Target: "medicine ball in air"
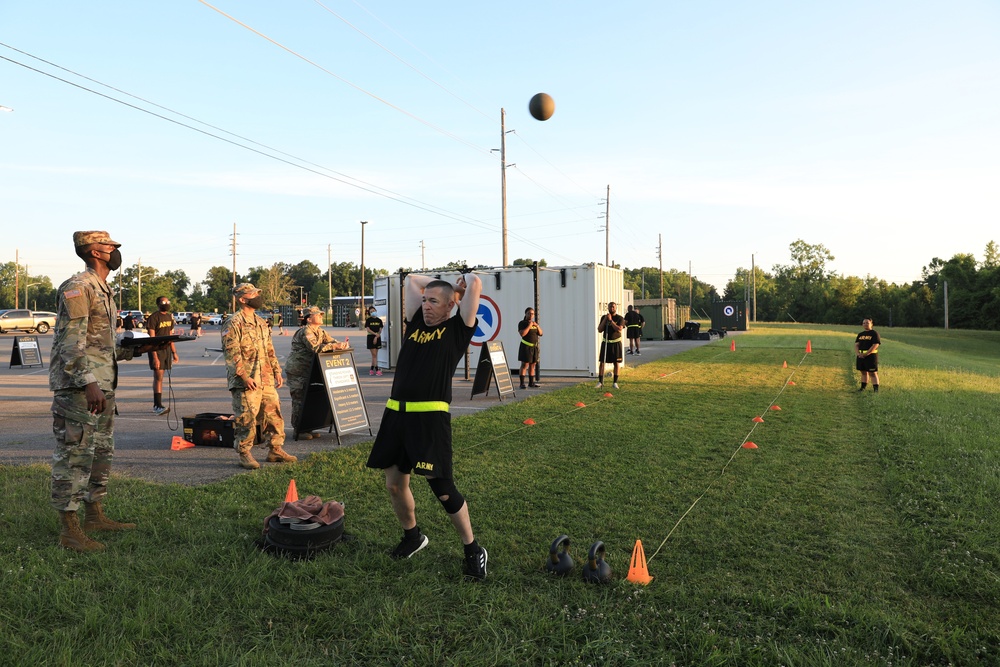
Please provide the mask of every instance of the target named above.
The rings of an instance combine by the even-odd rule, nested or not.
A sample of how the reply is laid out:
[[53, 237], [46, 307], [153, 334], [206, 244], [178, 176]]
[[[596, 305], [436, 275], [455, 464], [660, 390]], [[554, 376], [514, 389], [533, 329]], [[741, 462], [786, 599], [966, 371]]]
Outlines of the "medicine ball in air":
[[531, 98], [528, 105], [529, 111], [533, 118], [540, 121], [545, 121], [553, 116], [555, 109], [555, 103], [552, 97], [545, 93], [538, 93]]

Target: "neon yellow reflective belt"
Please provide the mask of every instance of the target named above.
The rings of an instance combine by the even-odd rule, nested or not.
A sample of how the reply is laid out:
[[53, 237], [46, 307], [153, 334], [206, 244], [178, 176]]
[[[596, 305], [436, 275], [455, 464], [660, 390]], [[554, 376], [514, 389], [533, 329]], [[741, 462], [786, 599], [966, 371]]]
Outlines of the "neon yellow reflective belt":
[[527, 340], [523, 338], [522, 337], [521, 342], [527, 346], [532, 347], [536, 346], [534, 345], [536, 344], [527, 341]]
[[604, 342], [610, 343], [614, 343], [622, 341], [620, 335], [618, 338], [612, 339], [608, 339]]
[[626, 326], [628, 326], [628, 328], [630, 328], [637, 327], [635, 328], [642, 326], [639, 324], [631, 324]]
[[450, 412], [450, 406], [447, 402], [441, 401], [405, 401], [401, 402], [391, 398], [386, 402], [386, 407], [392, 410], [402, 412], [434, 412], [438, 411], [445, 412]]

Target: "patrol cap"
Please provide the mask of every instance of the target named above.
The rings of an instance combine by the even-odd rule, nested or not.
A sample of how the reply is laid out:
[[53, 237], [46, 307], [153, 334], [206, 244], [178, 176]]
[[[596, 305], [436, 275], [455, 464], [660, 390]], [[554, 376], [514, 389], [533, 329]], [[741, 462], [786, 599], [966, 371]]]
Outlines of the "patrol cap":
[[302, 315], [303, 319], [309, 317], [313, 315], [320, 315], [324, 314], [320, 308], [316, 306], [311, 306], [303, 310]]
[[119, 248], [122, 244], [112, 240], [107, 231], [78, 231], [73, 233], [74, 246], [77, 248], [85, 247], [91, 244], [102, 244], [111, 245]]
[[243, 297], [248, 297], [255, 294], [260, 293], [261, 290], [255, 287], [252, 283], [247, 282], [237, 285], [233, 290], [233, 295], [238, 298]]

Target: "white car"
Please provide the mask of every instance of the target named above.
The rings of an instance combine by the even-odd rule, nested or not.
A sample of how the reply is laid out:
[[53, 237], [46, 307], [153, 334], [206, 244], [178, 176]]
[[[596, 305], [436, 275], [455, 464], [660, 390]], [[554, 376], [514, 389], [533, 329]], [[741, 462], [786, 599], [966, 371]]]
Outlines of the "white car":
[[188, 324], [190, 320], [191, 312], [175, 312], [173, 316], [175, 323], [179, 325], [182, 324]]
[[225, 318], [225, 314], [217, 314], [217, 313], [209, 316], [203, 321], [207, 324], [214, 325], [221, 325], [221, 324]]

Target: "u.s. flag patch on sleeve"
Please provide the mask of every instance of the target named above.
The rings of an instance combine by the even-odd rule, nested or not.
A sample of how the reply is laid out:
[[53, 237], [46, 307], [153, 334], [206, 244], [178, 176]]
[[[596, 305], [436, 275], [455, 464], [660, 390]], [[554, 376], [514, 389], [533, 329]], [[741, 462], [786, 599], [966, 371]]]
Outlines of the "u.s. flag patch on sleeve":
[[64, 292], [65, 298], [73, 298], [82, 296], [82, 291], [79, 289], [72, 289]]

